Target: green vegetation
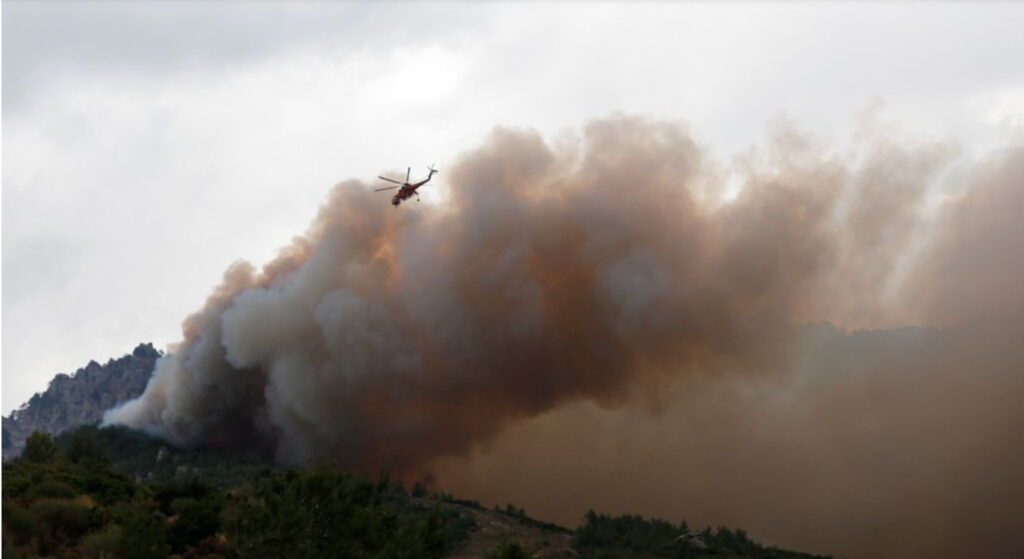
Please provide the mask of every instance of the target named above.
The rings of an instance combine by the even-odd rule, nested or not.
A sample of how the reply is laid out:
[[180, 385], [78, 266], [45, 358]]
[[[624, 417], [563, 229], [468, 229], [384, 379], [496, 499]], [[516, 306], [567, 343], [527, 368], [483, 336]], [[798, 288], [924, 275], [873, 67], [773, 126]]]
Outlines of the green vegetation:
[[87, 426], [57, 438], [35, 432], [27, 438], [24, 456], [3, 464], [3, 557], [202, 559], [317, 558], [321, 557], [420, 559], [445, 557], [473, 547], [478, 555], [498, 559], [521, 559], [533, 556], [599, 558], [805, 558], [809, 555], [765, 547], [750, 540], [742, 530], [709, 529], [692, 534], [685, 522], [677, 525], [635, 516], [612, 517], [590, 512], [576, 531], [529, 517], [523, 509], [511, 504], [490, 511], [476, 501], [457, 499], [448, 494], [431, 494], [419, 483], [409, 491], [383, 474], [375, 479], [322, 466], [306, 469], [273, 468], [232, 455], [211, 451], [181, 450], [127, 429]]
[[521, 545], [515, 542], [506, 542], [497, 547], [492, 553], [488, 555], [488, 559], [529, 559], [530, 555]]
[[696, 534], [690, 531], [685, 521], [676, 526], [666, 521], [655, 519], [647, 520], [639, 516], [627, 515], [613, 517], [589, 511], [585, 516], [584, 523], [576, 530], [573, 540], [573, 548], [584, 558], [684, 558], [690, 559], [709, 558], [759, 559], [763, 558], [786, 559], [808, 559], [815, 556], [763, 546], [749, 539], [743, 530], [732, 530], [722, 527], [716, 529], [706, 528]]
[[[174, 555], [183, 559], [307, 558], [336, 557], [418, 559], [437, 558], [452, 552], [467, 536], [474, 520], [450, 507], [444, 509], [417, 503], [398, 483], [340, 472], [322, 467], [309, 470], [270, 469], [232, 459], [220, 460], [213, 454], [192, 453], [193, 463], [161, 456], [161, 443], [145, 442], [127, 431], [86, 427], [54, 442], [49, 435], [32, 434], [26, 447], [27, 455], [3, 465], [3, 557], [60, 557], [160, 559]], [[172, 463], [171, 473], [185, 465], [193, 472], [209, 474], [211, 479], [237, 481], [231, 485], [215, 485], [205, 478], [174, 479], [173, 472], [164, 480], [144, 485], [113, 469], [142, 469], [148, 465], [159, 471], [162, 461]], [[132, 455], [128, 448], [154, 457]]]
[[544, 530], [567, 533], [571, 533], [573, 531], [553, 523], [541, 521], [528, 516], [523, 508], [518, 508], [511, 503], [507, 503], [504, 509], [495, 506], [495, 511], [516, 520], [522, 524]]
[[223, 515], [224, 527], [240, 557], [291, 557], [298, 558], [345, 557], [416, 558], [441, 557], [466, 536], [466, 527], [457, 513], [415, 505], [401, 487], [383, 479], [378, 482], [323, 468], [310, 471], [268, 471], [247, 491], [236, 497], [228, 497]]
[[57, 449], [50, 434], [34, 431], [26, 440], [26, 445], [22, 455], [25, 460], [37, 463], [48, 463], [52, 461], [57, 454]]
[[62, 434], [54, 442], [71, 461], [89, 467], [112, 470], [147, 483], [155, 483], [194, 478], [219, 487], [233, 487], [242, 485], [260, 475], [268, 466], [255, 457], [247, 458], [223, 451], [175, 448], [167, 443], [128, 428], [117, 426], [100, 429], [94, 426], [84, 426], [73, 432]]

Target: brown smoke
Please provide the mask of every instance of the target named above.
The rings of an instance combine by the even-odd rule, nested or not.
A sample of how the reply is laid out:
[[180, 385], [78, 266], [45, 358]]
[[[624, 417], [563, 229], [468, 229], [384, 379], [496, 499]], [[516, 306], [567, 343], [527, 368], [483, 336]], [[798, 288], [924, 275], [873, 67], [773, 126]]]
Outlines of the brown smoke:
[[1024, 525], [1019, 505], [1024, 501], [1024, 411], [1020, 410], [1024, 395], [1024, 319], [1012, 322], [971, 330], [914, 329], [846, 332], [827, 326], [807, 327], [801, 339], [801, 357], [788, 374], [769, 377], [738, 375], [683, 379], [664, 391], [657, 411], [637, 405], [605, 409], [588, 402], [576, 402], [510, 427], [495, 441], [466, 456], [436, 463], [437, 484], [456, 494], [473, 496], [488, 505], [512, 502], [540, 517], [574, 526], [590, 507], [606, 513], [638, 513], [701, 525], [741, 526], [756, 539], [803, 550], [849, 557], [1015, 557]]
[[[962, 173], [947, 145], [874, 140], [839, 155], [784, 126], [768, 146], [735, 165], [744, 186], [734, 201], [720, 198], [722, 170], [680, 125], [620, 116], [588, 123], [578, 139], [550, 147], [534, 132], [500, 129], [445, 173], [450, 192], [445, 205], [394, 208], [358, 180], [338, 184], [308, 233], [258, 273], [249, 264], [235, 264], [202, 310], [185, 321], [185, 340], [161, 361], [145, 394], [107, 417], [183, 443], [255, 451], [291, 464], [326, 456], [345, 468], [379, 468], [414, 477], [435, 467], [442, 484], [500, 498], [503, 488], [516, 488], [508, 497], [570, 524], [588, 506], [737, 522], [773, 539], [851, 553], [916, 554], [938, 530], [957, 529], [981, 505], [970, 496], [1021, 494], [1020, 445], [996, 449], [1022, 421], [1008, 406], [1021, 393], [1020, 320], [1023, 311], [1022, 151], [1002, 153]], [[861, 327], [938, 323], [953, 329], [875, 332], [849, 336], [829, 327], [800, 326], [809, 320]], [[906, 539], [875, 537], [887, 519], [907, 524]], [[941, 460], [902, 489], [898, 482], [921, 461]], [[935, 215], [926, 209], [940, 187], [949, 199]], [[953, 169], [968, 182], [950, 186], [938, 180]], [[994, 494], [983, 472], [1013, 490]], [[912, 513], [934, 514], [945, 517], [911, 524]], [[630, 403], [639, 400], [662, 413], [639, 412]], [[944, 408], [954, 410], [959, 419], [942, 423]], [[484, 471], [490, 490], [472, 481]], [[969, 491], [948, 488], [967, 480]], [[542, 492], [560, 501], [543, 505]]]

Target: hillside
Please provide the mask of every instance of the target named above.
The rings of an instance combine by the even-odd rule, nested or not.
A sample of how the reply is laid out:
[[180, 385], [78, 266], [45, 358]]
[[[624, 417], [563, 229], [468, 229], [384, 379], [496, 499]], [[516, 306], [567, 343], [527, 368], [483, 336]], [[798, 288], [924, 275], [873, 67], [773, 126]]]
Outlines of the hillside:
[[95, 424], [101, 420], [104, 412], [117, 404], [134, 398], [142, 393], [151, 375], [155, 362], [163, 354], [148, 343], [138, 345], [131, 353], [118, 359], [110, 359], [105, 366], [93, 361], [71, 374], [59, 374], [54, 377], [45, 391], [36, 394], [19, 409], [2, 418], [2, 459], [7, 460], [20, 454], [24, 446], [25, 439], [35, 430], [56, 435], [83, 425]]
[[615, 517], [589, 512], [576, 531], [534, 519], [512, 504], [492, 509], [442, 493], [431, 493], [419, 485], [409, 488], [382, 475], [370, 476], [338, 471], [326, 465], [303, 469], [267, 467], [216, 452], [177, 449], [124, 429], [87, 426], [55, 438], [37, 432], [29, 438], [23, 455], [3, 465], [3, 553], [5, 557], [96, 557], [207, 559], [356, 557], [361, 558], [637, 558], [811, 558], [805, 554], [760, 546], [741, 531], [722, 528], [692, 531], [685, 525], [634, 516]]
[[371, 476], [339, 471], [324, 464], [304, 469], [274, 467], [246, 457], [219, 451], [180, 448], [123, 427], [95, 427], [105, 410], [142, 392], [160, 353], [143, 343], [130, 354], [102, 365], [92, 362], [72, 375], [57, 375], [44, 393], [37, 394], [19, 410], [4, 418], [3, 513], [3, 556], [107, 557], [199, 559], [238, 559], [263, 557], [470, 558], [741, 558], [807, 558], [811, 555], [760, 546], [739, 530], [705, 528], [699, 531], [655, 519], [588, 513], [575, 530], [534, 519], [513, 504], [492, 508], [443, 493], [431, 493], [418, 484], [410, 489], [381, 475]]

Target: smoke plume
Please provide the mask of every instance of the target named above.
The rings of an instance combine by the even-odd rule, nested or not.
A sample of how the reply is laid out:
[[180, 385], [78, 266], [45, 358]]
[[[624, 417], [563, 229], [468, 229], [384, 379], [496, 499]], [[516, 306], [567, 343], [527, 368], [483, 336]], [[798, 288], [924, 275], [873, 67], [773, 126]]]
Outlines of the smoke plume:
[[[588, 123], [579, 134], [550, 145], [531, 131], [499, 129], [445, 172], [446, 202], [397, 209], [357, 179], [337, 184], [309, 231], [261, 269], [236, 263], [200, 311], [185, 320], [183, 341], [160, 361], [145, 394], [106, 417], [182, 444], [237, 449], [292, 464], [326, 457], [344, 468], [387, 469], [412, 478], [434, 471], [442, 484], [496, 499], [522, 499], [531, 510], [572, 524], [588, 506], [743, 524], [778, 542], [852, 554], [913, 555], [971, 548], [961, 533], [976, 513], [1006, 529], [1023, 527], [1008, 496], [1022, 497], [1024, 445], [1013, 435], [1024, 423], [1014, 404], [1024, 395], [1024, 289], [1024, 149], [1004, 149], [979, 162], [959, 162], [955, 147], [866, 134], [844, 151], [828, 150], [783, 123], [767, 144], [728, 164], [715, 160], [680, 124], [617, 116]], [[890, 523], [904, 523], [906, 538], [874, 536]], [[914, 325], [911, 329], [848, 333], [840, 328], [888, 328]]]

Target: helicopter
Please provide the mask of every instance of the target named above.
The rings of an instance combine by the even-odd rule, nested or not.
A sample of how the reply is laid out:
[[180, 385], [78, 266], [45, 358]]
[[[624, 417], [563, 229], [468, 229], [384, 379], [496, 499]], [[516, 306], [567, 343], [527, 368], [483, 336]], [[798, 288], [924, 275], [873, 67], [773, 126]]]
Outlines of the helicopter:
[[431, 165], [428, 167], [429, 173], [428, 177], [418, 182], [414, 183], [409, 182], [411, 167], [407, 168], [407, 175], [405, 183], [382, 176], [377, 177], [381, 179], [395, 184], [397, 186], [392, 186], [374, 189], [376, 191], [384, 191], [399, 188], [399, 191], [393, 196], [391, 204], [397, 208], [402, 201], [415, 195], [418, 202], [419, 196], [417, 189], [431, 180], [433, 174], [440, 172]]

